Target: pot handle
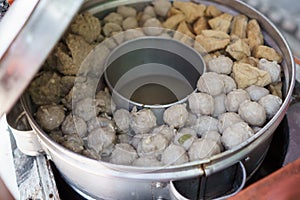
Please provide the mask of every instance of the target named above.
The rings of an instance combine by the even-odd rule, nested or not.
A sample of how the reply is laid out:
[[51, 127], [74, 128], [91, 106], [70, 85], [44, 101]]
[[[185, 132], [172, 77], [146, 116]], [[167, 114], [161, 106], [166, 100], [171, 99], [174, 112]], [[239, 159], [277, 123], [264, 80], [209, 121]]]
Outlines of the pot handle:
[[16, 104], [6, 116], [6, 119], [9, 129], [15, 138], [16, 144], [19, 150], [26, 155], [31, 156], [36, 156], [44, 153], [44, 152], [39, 141], [36, 133], [31, 127], [28, 122], [26, 114], [22, 107], [20, 103], [20, 101], [19, 100]]
[[[241, 161], [236, 164], [238, 165], [236, 170], [235, 177], [231, 184], [232, 186], [231, 192], [228, 195], [228, 192], [222, 192], [227, 194], [224, 195], [219, 197], [205, 197], [209, 194], [205, 194], [205, 190], [207, 181], [210, 177], [211, 176], [205, 177], [200, 177], [196, 179], [198, 180], [186, 180], [189, 182], [171, 181], [170, 182], [170, 195], [172, 200], [180, 200], [199, 199], [203, 199], [204, 197], [215, 200], [224, 200], [235, 195], [242, 190], [246, 182], [247, 175], [246, 174], [246, 170], [242, 162]], [[191, 193], [183, 195], [182, 192], [184, 192], [184, 193], [192, 188], [193, 188], [193, 183], [196, 190], [197, 191], [192, 191], [193, 193], [192, 195]], [[218, 176], [218, 178], [223, 178], [226, 176], [222, 177]], [[182, 191], [179, 190], [181, 189]]]

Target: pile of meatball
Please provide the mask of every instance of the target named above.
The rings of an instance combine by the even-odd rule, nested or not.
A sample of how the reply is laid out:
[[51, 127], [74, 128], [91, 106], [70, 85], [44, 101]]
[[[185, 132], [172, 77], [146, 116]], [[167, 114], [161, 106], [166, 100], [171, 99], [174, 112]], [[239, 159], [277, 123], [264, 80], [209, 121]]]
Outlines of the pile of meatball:
[[[45, 63], [42, 69], [29, 86], [28, 91], [32, 101], [37, 107], [35, 118], [44, 131], [55, 141], [74, 152], [84, 155], [90, 158], [115, 164], [145, 167], [156, 167], [170, 165], [177, 165], [210, 157], [226, 150], [234, 148], [250, 138], [266, 124], [277, 112], [282, 104], [281, 83], [281, 67], [282, 57], [277, 51], [264, 43], [263, 35], [256, 20], [250, 19], [243, 15], [234, 16], [222, 12], [217, 7], [187, 2], [170, 2], [166, 0], [154, 0], [141, 11], [129, 6], [120, 6], [100, 20], [88, 13], [79, 14], [72, 23], [67, 34], [63, 37]], [[200, 76], [197, 85], [197, 92], [192, 93], [184, 104], [176, 104], [166, 109], [163, 114], [163, 124], [159, 124], [155, 113], [150, 109], [143, 108], [139, 110], [135, 107], [131, 110], [120, 108], [114, 104], [110, 92], [105, 86], [100, 88], [96, 84], [100, 81], [94, 73], [77, 74], [85, 57], [99, 44], [103, 42], [106, 46], [101, 55], [106, 55], [123, 42], [140, 37], [155, 36], [173, 38], [193, 47], [203, 55], [205, 51], [206, 72]]]

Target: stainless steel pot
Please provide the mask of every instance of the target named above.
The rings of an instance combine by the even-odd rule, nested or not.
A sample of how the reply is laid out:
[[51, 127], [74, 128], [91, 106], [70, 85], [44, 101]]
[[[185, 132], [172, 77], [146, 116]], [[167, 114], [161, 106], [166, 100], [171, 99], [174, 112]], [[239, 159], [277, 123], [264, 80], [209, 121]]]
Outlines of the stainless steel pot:
[[[256, 170], [264, 158], [270, 144], [273, 133], [280, 123], [284, 116], [288, 106], [294, 86], [295, 77], [295, 69], [292, 54], [287, 43], [279, 31], [271, 22], [258, 12], [247, 5], [239, 1], [224, 1], [220, 0], [204, 1], [197, 1], [206, 4], [214, 4], [222, 10], [233, 14], [242, 13], [250, 17], [258, 20], [264, 31], [266, 42], [283, 54], [284, 61], [282, 64], [284, 77], [283, 84], [283, 89], [284, 101], [280, 109], [274, 117], [257, 133], [246, 141], [235, 148], [209, 158], [176, 166], [167, 166], [163, 168], [146, 168], [116, 165], [104, 162], [92, 160], [80, 155], [74, 153], [66, 149], [52, 140], [39, 126], [34, 119], [31, 103], [27, 97], [23, 96], [22, 101], [30, 123], [32, 127], [36, 132], [38, 138], [46, 154], [52, 159], [56, 166], [70, 185], [75, 189], [81, 193], [95, 198], [114, 199], [169, 199], [169, 183], [172, 187], [171, 193], [178, 197], [178, 195], [175, 188], [180, 188], [181, 181], [195, 179], [200, 185], [195, 192], [197, 197], [206, 198], [213, 198], [222, 195], [223, 190], [217, 194], [213, 192], [217, 183], [212, 180], [222, 180], [223, 184], [231, 184], [233, 180], [224, 180], [225, 177], [232, 177], [236, 168], [235, 164], [241, 161], [245, 167], [248, 177]], [[82, 11], [88, 11], [97, 16], [101, 16], [117, 6], [127, 4], [132, 4], [138, 7], [148, 1], [144, 0], [132, 1], [134, 0], [110, 1], [105, 3], [100, 0], [94, 0], [84, 4]], [[229, 169], [230, 173], [224, 173], [224, 169]], [[223, 173], [227, 174], [218, 176], [218, 173]]]

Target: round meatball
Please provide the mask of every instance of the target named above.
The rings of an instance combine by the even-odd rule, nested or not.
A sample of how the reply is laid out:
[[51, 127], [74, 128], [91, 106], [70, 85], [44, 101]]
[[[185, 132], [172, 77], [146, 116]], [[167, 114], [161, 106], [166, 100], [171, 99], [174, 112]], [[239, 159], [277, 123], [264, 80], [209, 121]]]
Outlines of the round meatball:
[[156, 117], [150, 109], [143, 109], [137, 112], [136, 112], [135, 108], [131, 113], [131, 117], [130, 126], [135, 133], [138, 134], [144, 134], [149, 132], [157, 125], [156, 121]]
[[211, 95], [204, 93], [194, 93], [190, 95], [188, 99], [189, 105], [190, 110], [195, 114], [206, 115], [210, 115], [214, 113], [214, 99]]
[[62, 143], [62, 145], [73, 152], [77, 153], [81, 153], [83, 151], [84, 147], [83, 148], [84, 143], [81, 137], [77, 134], [74, 134], [70, 135], [65, 135], [63, 139], [65, 140]]
[[217, 142], [217, 143], [220, 147], [221, 151], [223, 148], [221, 141], [221, 134], [219, 132], [215, 131], [207, 131], [203, 136], [202, 138], [209, 139]]
[[120, 14], [115, 12], [111, 12], [104, 18], [104, 22], [106, 23], [110, 23], [108, 22], [114, 23], [120, 25], [122, 24], [123, 20], [123, 16]]
[[175, 105], [169, 108], [165, 111], [163, 116], [164, 122], [168, 124], [170, 126], [177, 128], [179, 128], [184, 126], [188, 117], [188, 112], [185, 104], [177, 104], [179, 105]]
[[219, 132], [222, 133], [224, 132], [224, 130], [234, 124], [239, 122], [243, 122], [243, 121], [240, 116], [236, 113], [232, 112], [228, 112], [226, 113], [225, 113], [219, 116], [218, 127]]
[[122, 22], [122, 26], [124, 30], [133, 29], [134, 29], [138, 27], [138, 23], [136, 18], [134, 17], [128, 17]]
[[108, 127], [112, 129], [113, 130], [115, 130], [115, 125], [113, 121], [107, 117], [102, 117], [98, 116], [100, 117], [93, 118], [87, 122], [87, 126], [88, 132], [90, 132], [94, 130], [95, 129], [102, 127], [102, 128], [104, 127]]
[[97, 152], [92, 149], [86, 149], [82, 151], [82, 155], [83, 155], [89, 158], [97, 160], [101, 160], [101, 155], [97, 154]]
[[142, 157], [137, 158], [139, 159], [134, 160], [133, 165], [133, 166], [144, 167], [159, 167], [163, 165], [160, 161], [159, 162], [155, 156], [144, 156]]
[[230, 74], [232, 70], [233, 62], [229, 57], [228, 57], [223, 56], [223, 55], [216, 58], [211, 59], [208, 63], [208, 71], [215, 72], [221, 74]]
[[172, 143], [165, 149], [165, 150], [162, 154], [161, 159], [162, 163], [166, 165], [179, 165], [185, 163], [189, 161], [187, 154], [185, 150], [182, 146], [176, 145]]
[[245, 141], [252, 136], [253, 136], [254, 133], [247, 123], [243, 122], [238, 122], [227, 128], [223, 133], [221, 137], [221, 139], [222, 143], [226, 150], [227, 149], [231, 149], [235, 147]]
[[121, 134], [117, 135], [117, 142], [120, 143], [126, 143], [131, 144], [132, 138], [133, 138], [130, 134], [126, 133]]
[[161, 126], [154, 128], [151, 134], [161, 134], [169, 141], [171, 141], [174, 137], [176, 133], [176, 129], [172, 128], [167, 125], [161, 125]]
[[121, 32], [122, 30], [122, 29], [121, 25], [114, 23], [108, 22], [110, 23], [106, 23], [103, 27], [103, 32], [106, 37], [110, 37], [112, 33], [117, 32]]
[[277, 112], [282, 104], [282, 99], [277, 96], [269, 94], [261, 98], [258, 103], [263, 106], [266, 112], [268, 120], [269, 119], [271, 119]]
[[200, 137], [208, 131], [218, 131], [218, 120], [212, 117], [208, 116], [202, 116], [198, 118], [194, 126], [191, 127], [196, 131], [198, 136]]
[[214, 97], [214, 111], [212, 115], [213, 117], [217, 117], [222, 114], [226, 112], [225, 102], [226, 96], [225, 94], [221, 94], [219, 95]]
[[143, 14], [148, 15], [152, 17], [156, 17], [156, 14], [153, 6], [146, 6], [143, 11]]
[[144, 35], [144, 33], [139, 29], [129, 29], [128, 31], [127, 29], [124, 33], [124, 37], [125, 41], [127, 41], [131, 40], [141, 37], [145, 36]]
[[54, 105], [47, 105], [43, 106], [40, 106], [37, 111], [36, 116], [37, 121], [42, 128], [48, 131], [55, 130], [53, 129], [59, 128], [60, 124], [61, 125], [65, 118], [64, 108], [62, 106]]
[[153, 3], [155, 12], [158, 16], [164, 17], [168, 15], [167, 14], [172, 5], [171, 4], [169, 0], [155, 0], [151, 3]]
[[143, 26], [144, 27], [143, 30], [146, 35], [153, 36], [157, 36], [162, 34], [164, 30], [162, 27], [161, 23], [158, 19], [154, 18], [151, 18], [146, 20]]
[[250, 96], [249, 96], [248, 92], [242, 89], [238, 89], [234, 90], [228, 94], [225, 100], [225, 106], [227, 111], [232, 112], [237, 112], [240, 106], [240, 104], [246, 100], [250, 100]]
[[131, 164], [138, 156], [136, 151], [131, 145], [124, 143], [120, 143], [122, 144], [117, 144], [116, 143], [115, 148], [112, 152], [112, 154], [110, 158], [110, 162], [114, 164], [127, 165], [131, 165]]
[[196, 131], [190, 128], [183, 128], [178, 132], [174, 138], [174, 144], [180, 145], [186, 150], [188, 150], [194, 141], [197, 137]]
[[249, 94], [252, 101], [259, 101], [260, 98], [269, 94], [269, 90], [266, 89], [266, 88], [254, 85], [251, 86], [250, 85], [247, 89], [246, 87], [246, 90]]
[[221, 150], [219, 146], [216, 141], [209, 139], [200, 138], [200, 139], [195, 140], [189, 150], [188, 153], [190, 160], [190, 161], [194, 161], [206, 158], [208, 158], [221, 152]]
[[227, 94], [232, 91], [236, 89], [237, 88], [236, 81], [235, 83], [234, 79], [227, 75], [220, 74], [219, 77], [223, 80], [224, 86], [224, 93]]
[[277, 64], [277, 62], [275, 61], [271, 62], [263, 58], [263, 59], [260, 60], [257, 66], [258, 66], [259, 69], [266, 71], [270, 74], [272, 82], [273, 83], [279, 82], [281, 79], [281, 66]]
[[124, 6], [119, 6], [117, 9], [117, 13], [121, 14], [124, 18], [131, 17], [136, 17], [137, 13], [136, 9], [132, 8], [134, 7]]
[[65, 135], [77, 133], [80, 137], [86, 137], [87, 135], [87, 125], [84, 120], [79, 117], [78, 117], [75, 115], [69, 114], [65, 119], [63, 123], [62, 124], [61, 129], [64, 135], [65, 133]]
[[214, 96], [220, 95], [224, 90], [224, 84], [223, 80], [217, 73], [213, 72], [207, 72], [202, 75], [198, 81], [197, 86], [198, 90], [201, 92], [203, 92], [211, 95]]
[[87, 146], [92, 149], [96, 151], [99, 154], [101, 154], [103, 150], [113, 145], [116, 139], [116, 135], [114, 131], [112, 129], [102, 128], [97, 128], [99, 129], [95, 129], [88, 135], [87, 140]]
[[128, 110], [122, 109], [120, 109], [116, 111], [113, 115], [114, 120], [118, 128], [118, 129], [121, 133], [125, 133], [129, 131], [130, 123], [130, 114]]
[[142, 157], [142, 156], [153, 155], [157, 157], [161, 156], [162, 153], [166, 148], [169, 144], [169, 142], [163, 135], [159, 134], [154, 134], [156, 135], [145, 135], [139, 143], [137, 149], [138, 155]]
[[93, 99], [89, 97], [87, 98], [85, 98], [77, 102], [73, 110], [74, 114], [78, 116], [86, 121], [88, 121], [93, 118], [96, 118], [99, 112], [99, 109], [96, 108], [96, 101]]
[[188, 116], [185, 126], [189, 127], [194, 125], [195, 124], [197, 120], [197, 116], [194, 114], [189, 112], [188, 115]]
[[261, 126], [265, 123], [266, 119], [266, 113], [263, 107], [264, 106], [262, 106], [256, 102], [253, 102], [249, 100], [247, 100], [240, 104], [240, 106], [238, 112], [242, 119], [250, 125], [255, 126]]

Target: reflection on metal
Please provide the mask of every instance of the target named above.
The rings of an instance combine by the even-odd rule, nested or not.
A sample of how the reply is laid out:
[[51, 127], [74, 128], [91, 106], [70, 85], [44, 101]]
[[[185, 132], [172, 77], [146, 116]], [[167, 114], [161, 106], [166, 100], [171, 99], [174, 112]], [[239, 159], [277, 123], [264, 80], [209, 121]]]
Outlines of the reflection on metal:
[[[23, 2], [25, 2], [29, 4], [27, 15], [22, 15], [23, 20], [21, 24], [17, 23], [18, 27], [11, 26], [13, 24], [13, 19], [20, 20], [16, 14], [17, 17], [9, 18], [9, 15], [21, 13], [14, 9], [7, 11], [8, 26], [0, 26], [5, 28], [1, 30], [1, 36], [0, 40], [2, 45], [3, 35], [9, 35], [10, 31], [6, 34], [6, 27], [14, 27], [11, 38], [6, 45], [0, 46], [0, 101], [1, 105], [0, 110], [0, 116], [11, 108], [18, 98], [23, 92], [44, 61], [63, 33], [83, 2], [83, 0], [65, 0], [63, 3], [59, 0], [45, 0], [43, 1], [16, 1], [11, 8], [15, 8]], [[6, 21], [6, 16], [2, 21]], [[30, 11], [34, 8], [33, 12]], [[26, 26], [22, 27], [25, 24], [26, 22]], [[30, 5], [29, 2], [33, 2]]]

